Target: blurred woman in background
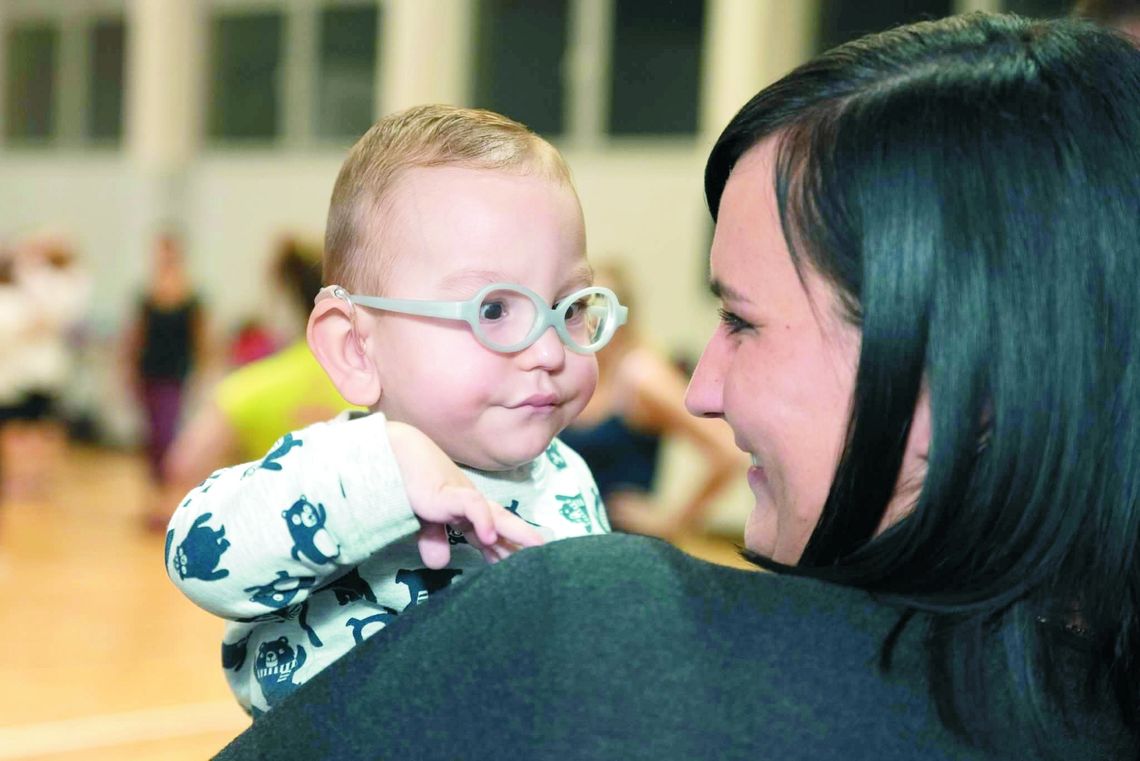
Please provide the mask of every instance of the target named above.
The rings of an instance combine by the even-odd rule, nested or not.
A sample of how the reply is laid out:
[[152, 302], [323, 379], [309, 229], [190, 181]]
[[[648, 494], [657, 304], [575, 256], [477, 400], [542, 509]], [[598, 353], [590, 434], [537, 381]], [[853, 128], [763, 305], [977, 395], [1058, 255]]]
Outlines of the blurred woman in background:
[[[599, 368], [598, 388], [583, 413], [558, 437], [583, 457], [593, 473], [615, 530], [672, 538], [701, 530], [711, 504], [744, 461], [733, 443], [731, 432], [722, 421], [696, 419], [685, 410], [683, 399], [688, 377], [646, 338], [638, 326], [631, 284], [623, 267], [616, 260], [595, 265], [595, 284], [613, 289], [630, 309], [630, 319], [597, 356]], [[659, 476], [662, 444], [672, 438], [690, 444], [700, 461], [691, 471], [694, 480], [679, 504], [669, 505], [661, 498]]]
[[[217, 468], [262, 457], [281, 435], [319, 421], [328, 420], [348, 406], [309, 350], [304, 333], [307, 318], [321, 284], [320, 247], [291, 236], [281, 240], [270, 265], [270, 296], [277, 305], [273, 327], [276, 333], [290, 338], [286, 346], [272, 355], [240, 367], [221, 380], [201, 409], [195, 412], [173, 444], [165, 465], [175, 500]], [[176, 504], [170, 503], [164, 506], [164, 522]]]
[[145, 447], [153, 491], [146, 517], [147, 525], [164, 529], [167, 519], [165, 489], [167, 481], [163, 466], [165, 455], [175, 437], [184, 407], [187, 383], [191, 373], [203, 366], [207, 355], [207, 327], [203, 305], [193, 286], [185, 261], [180, 241], [169, 231], [157, 237], [149, 281], [139, 303], [138, 312], [125, 337], [126, 367], [129, 382], [143, 410], [145, 423]]

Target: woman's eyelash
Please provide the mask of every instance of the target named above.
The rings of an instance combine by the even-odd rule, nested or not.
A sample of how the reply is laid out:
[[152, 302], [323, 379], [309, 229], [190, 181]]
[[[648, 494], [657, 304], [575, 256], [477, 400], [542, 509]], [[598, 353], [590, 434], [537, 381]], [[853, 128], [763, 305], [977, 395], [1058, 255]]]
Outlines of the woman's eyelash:
[[719, 308], [718, 312], [721, 322], [726, 328], [729, 334], [734, 334], [753, 327], [754, 326], [734, 313], [723, 308]]

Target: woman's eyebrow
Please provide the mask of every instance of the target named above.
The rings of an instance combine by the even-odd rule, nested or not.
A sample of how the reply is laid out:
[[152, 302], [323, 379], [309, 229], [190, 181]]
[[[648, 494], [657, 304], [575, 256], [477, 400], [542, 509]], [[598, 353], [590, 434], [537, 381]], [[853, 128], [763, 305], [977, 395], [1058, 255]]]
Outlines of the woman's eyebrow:
[[715, 278], [712, 278], [709, 283], [709, 289], [713, 296], [723, 301], [747, 301], [747, 298], [740, 292], [730, 286]]

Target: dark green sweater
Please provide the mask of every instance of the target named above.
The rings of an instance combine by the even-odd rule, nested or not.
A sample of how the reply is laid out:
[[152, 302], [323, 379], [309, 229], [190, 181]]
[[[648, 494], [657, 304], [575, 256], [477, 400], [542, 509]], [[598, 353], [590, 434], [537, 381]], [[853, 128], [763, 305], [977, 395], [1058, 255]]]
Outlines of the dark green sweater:
[[[659, 541], [621, 534], [563, 541], [527, 551], [481, 571], [405, 615], [325, 670], [251, 727], [220, 754], [220, 759], [554, 759], [845, 759], [907, 760], [1029, 758], [1025, 750], [989, 755], [963, 744], [941, 724], [928, 695], [919, 621], [906, 628], [887, 676], [877, 668], [881, 644], [899, 614], [861, 592], [815, 581], [735, 570], [698, 561]], [[1104, 748], [1070, 738], [1059, 747], [1071, 759], [1108, 757]]]

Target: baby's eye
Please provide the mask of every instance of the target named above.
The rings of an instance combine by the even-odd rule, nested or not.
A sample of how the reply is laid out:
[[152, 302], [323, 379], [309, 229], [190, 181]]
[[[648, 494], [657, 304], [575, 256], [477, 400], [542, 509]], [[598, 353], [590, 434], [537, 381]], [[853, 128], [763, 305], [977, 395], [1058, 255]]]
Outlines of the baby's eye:
[[506, 310], [503, 302], [494, 301], [481, 303], [479, 314], [481, 320], [486, 321], [498, 321], [505, 317]]
[[756, 327], [734, 313], [721, 307], [718, 311], [722, 325], [725, 327], [728, 334], [733, 335], [752, 328]]
[[568, 324], [582, 319], [586, 313], [588, 308], [588, 297], [583, 297], [573, 302], [565, 307], [565, 320]]

